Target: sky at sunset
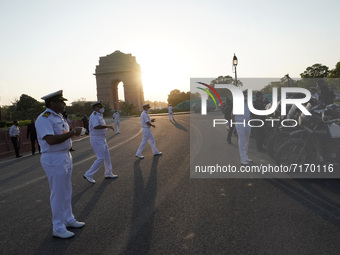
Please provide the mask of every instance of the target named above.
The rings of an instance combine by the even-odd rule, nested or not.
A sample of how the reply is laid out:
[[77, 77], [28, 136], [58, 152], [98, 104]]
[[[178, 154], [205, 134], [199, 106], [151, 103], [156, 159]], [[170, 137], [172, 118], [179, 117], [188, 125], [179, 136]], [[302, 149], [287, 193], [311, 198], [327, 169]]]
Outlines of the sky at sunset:
[[24, 93], [40, 101], [42, 96], [60, 89], [64, 89], [64, 95], [71, 102], [83, 98], [89, 101], [97, 100], [96, 91], [95, 69], [99, 62], [99, 57], [108, 55], [117, 50], [134, 55], [142, 70], [145, 100], [158, 101], [166, 101], [171, 90], [176, 89], [183, 91], [190, 91], [190, 78], [216, 77], [222, 75], [232, 75], [232, 63], [233, 53], [237, 55], [239, 62], [237, 69], [239, 78], [275, 77], [280, 78], [289, 73], [290, 77], [297, 77], [309, 66], [319, 62], [332, 70], [340, 59], [340, 35], [339, 31], [340, 17], [340, 0], [313, 1], [301, 0], [272, 1], [231, 0], [197, 0], [147, 1], [83, 0], [79, 1], [13, 0], [0, 0], [0, 89], [1, 105], [9, 105]]

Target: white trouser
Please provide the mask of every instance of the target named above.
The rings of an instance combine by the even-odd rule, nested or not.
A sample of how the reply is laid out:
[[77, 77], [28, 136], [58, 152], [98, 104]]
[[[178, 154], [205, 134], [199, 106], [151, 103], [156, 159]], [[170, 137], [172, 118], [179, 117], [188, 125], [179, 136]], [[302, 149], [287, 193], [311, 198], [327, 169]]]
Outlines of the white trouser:
[[87, 176], [92, 177], [100, 168], [103, 162], [104, 162], [105, 170], [105, 175], [111, 175], [112, 173], [112, 168], [111, 159], [110, 155], [105, 136], [90, 136], [90, 142], [93, 149], [95, 153], [97, 158], [95, 162], [93, 163], [91, 167], [85, 174]]
[[247, 151], [248, 153], [248, 148], [251, 130], [251, 127], [247, 125], [247, 122], [245, 127], [241, 124], [239, 124], [235, 125], [237, 131], [238, 137], [239, 150], [241, 161], [241, 163], [247, 163], [248, 156]]
[[50, 190], [50, 202], [52, 213], [53, 231], [60, 233], [66, 232], [66, 228], [65, 224], [69, 224], [74, 222], [75, 220], [72, 210], [71, 200], [72, 198], [72, 184], [71, 180], [72, 168], [72, 157], [69, 151], [64, 152], [50, 153], [43, 153], [40, 160], [43, 168], [47, 176], [49, 182]]
[[158, 154], [159, 152], [155, 145], [155, 141], [152, 133], [150, 129], [151, 128], [144, 128], [142, 129], [143, 137], [141, 143], [136, 154], [136, 156], [141, 156], [141, 154], [147, 142], [150, 144], [153, 152], [153, 154]]
[[169, 112], [169, 120], [171, 120], [171, 115], [173, 120], [174, 120], [174, 116], [173, 112]]
[[119, 121], [115, 121], [115, 133], [119, 133], [120, 132], [119, 125]]

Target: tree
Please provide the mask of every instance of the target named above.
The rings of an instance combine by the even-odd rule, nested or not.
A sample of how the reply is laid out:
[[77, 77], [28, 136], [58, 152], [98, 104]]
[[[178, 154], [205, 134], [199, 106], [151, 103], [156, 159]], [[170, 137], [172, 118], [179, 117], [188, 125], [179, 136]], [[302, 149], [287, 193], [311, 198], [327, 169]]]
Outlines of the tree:
[[123, 102], [125, 101], [120, 101], [120, 108], [122, 115], [131, 115], [135, 113], [136, 112], [136, 108], [135, 107], [133, 104], [128, 102], [129, 101]]
[[174, 90], [172, 90], [168, 96], [168, 100], [167, 100], [169, 104], [170, 104], [174, 107], [178, 104], [184, 101], [189, 100], [190, 100], [190, 92], [181, 92], [180, 90], [176, 89]]
[[23, 94], [22, 93], [19, 100], [15, 100], [9, 108], [8, 110], [9, 110], [10, 119], [14, 119], [23, 120], [28, 119], [37, 118], [39, 114], [43, 112], [45, 110], [44, 103], [39, 102], [35, 99], [27, 95]]
[[[81, 117], [85, 115], [89, 116], [93, 111], [93, 107], [91, 105], [92, 102], [88, 102], [84, 100], [80, 99], [73, 103], [72, 102], [72, 106], [67, 106], [66, 109], [67, 113], [76, 115], [77, 116]], [[105, 112], [110, 110], [109, 109], [105, 109], [107, 110], [103, 113], [107, 113]]]
[[272, 92], [273, 88], [278, 88], [278, 92], [280, 95], [281, 89], [279, 88], [286, 87], [302, 87], [298, 85], [299, 83], [299, 82], [289, 77], [288, 73], [287, 75], [283, 76], [279, 81], [273, 81], [271, 82], [267, 85], [263, 87], [260, 91], [264, 94], [268, 94], [272, 95]]
[[340, 60], [336, 65], [336, 67], [330, 71], [329, 76], [328, 74], [328, 78], [340, 78]]
[[338, 62], [335, 67], [335, 68], [331, 70], [328, 77], [329, 85], [335, 89], [338, 90], [340, 90], [340, 62]]
[[313, 66], [307, 67], [307, 68], [304, 72], [300, 74], [301, 78], [324, 78], [328, 76], [329, 72], [330, 72], [328, 67], [324, 65], [320, 64], [314, 64]]
[[[218, 84], [234, 84], [235, 86], [235, 80], [229, 75], [225, 76], [219, 76], [215, 79], [210, 82], [210, 85], [215, 88], [215, 85]], [[216, 90], [220, 97], [231, 97], [231, 93], [230, 91], [226, 89], [221, 89], [217, 88], [214, 90]], [[242, 87], [243, 85], [243, 83], [241, 81], [237, 80], [237, 87]]]

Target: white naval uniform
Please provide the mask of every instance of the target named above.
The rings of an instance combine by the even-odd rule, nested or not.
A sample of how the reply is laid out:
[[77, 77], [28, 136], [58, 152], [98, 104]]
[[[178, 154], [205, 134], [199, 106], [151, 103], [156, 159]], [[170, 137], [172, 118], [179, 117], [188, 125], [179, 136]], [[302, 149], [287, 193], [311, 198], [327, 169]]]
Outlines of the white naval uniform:
[[[235, 125], [237, 131], [238, 137], [239, 151], [242, 165], [243, 164], [247, 164], [248, 154], [248, 148], [251, 130], [251, 127], [247, 124], [250, 119], [250, 112], [247, 103], [244, 103], [244, 115], [235, 115], [235, 122], [240, 123]], [[242, 124], [245, 123], [245, 126]]]
[[151, 123], [148, 113], [145, 109], [141, 114], [141, 122], [143, 137], [140, 145], [136, 154], [136, 156], [140, 157], [143, 150], [147, 142], [150, 144], [154, 155], [159, 153], [159, 152], [155, 145], [155, 141], [152, 133], [150, 129], [151, 126], [149, 126], [145, 123], [149, 122]]
[[119, 125], [120, 123], [119, 118], [120, 116], [118, 112], [115, 112], [113, 115], [115, 126], [115, 134], [120, 133]]
[[72, 188], [71, 177], [73, 165], [72, 164], [72, 157], [69, 151], [72, 145], [71, 139], [68, 139], [63, 142], [58, 144], [50, 145], [43, 138], [47, 135], [57, 135], [69, 132], [69, 127], [67, 123], [63, 118], [62, 114], [58, 114], [50, 109], [48, 108], [41, 114], [40, 114], [35, 123], [39, 145], [40, 145], [42, 155], [40, 161], [49, 181], [50, 191], [50, 202], [52, 213], [53, 232], [62, 233], [66, 231], [66, 227], [65, 224], [70, 224], [76, 221], [72, 212], [72, 207], [71, 203], [72, 195]]
[[101, 113], [94, 111], [91, 115], [89, 120], [89, 124], [90, 142], [93, 149], [96, 155], [97, 159], [92, 165], [90, 169], [84, 174], [92, 178], [95, 173], [99, 170], [103, 162], [105, 167], [105, 175], [112, 175], [112, 168], [111, 159], [106, 139], [106, 135], [107, 129], [94, 129], [94, 127], [101, 125], [107, 125]]
[[171, 115], [173, 120], [174, 120], [173, 107], [171, 106], [168, 107], [169, 120], [171, 120]]

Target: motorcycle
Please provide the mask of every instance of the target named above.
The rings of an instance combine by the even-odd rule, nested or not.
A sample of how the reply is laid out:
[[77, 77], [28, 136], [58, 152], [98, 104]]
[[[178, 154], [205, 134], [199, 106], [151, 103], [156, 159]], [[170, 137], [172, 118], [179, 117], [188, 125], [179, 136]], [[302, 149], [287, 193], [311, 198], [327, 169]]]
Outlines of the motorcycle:
[[[267, 149], [270, 156], [274, 159], [275, 159], [278, 149], [286, 142], [290, 139], [290, 133], [297, 130], [299, 130], [302, 128], [299, 126], [294, 126], [293, 120], [298, 121], [298, 120], [302, 113], [295, 104], [289, 110], [287, 115], [285, 116], [280, 116], [282, 120], [283, 119], [290, 119], [293, 121], [286, 123], [288, 124], [290, 123], [289, 127], [277, 126], [274, 133], [270, 138], [267, 144]], [[316, 109], [319, 109], [318, 102], [315, 98], [312, 98], [308, 103], [305, 108], [312, 111]]]
[[304, 129], [295, 131], [290, 134], [290, 139], [280, 147], [276, 154], [276, 165], [289, 165], [296, 164], [300, 165], [305, 164], [325, 165], [332, 164], [335, 166], [340, 166], [340, 106], [333, 104], [334, 105], [329, 105], [323, 110], [314, 109], [311, 116], [300, 115], [299, 124]]

